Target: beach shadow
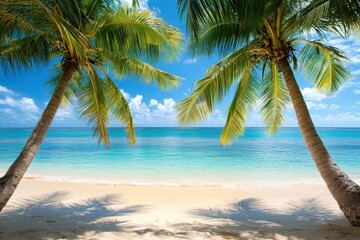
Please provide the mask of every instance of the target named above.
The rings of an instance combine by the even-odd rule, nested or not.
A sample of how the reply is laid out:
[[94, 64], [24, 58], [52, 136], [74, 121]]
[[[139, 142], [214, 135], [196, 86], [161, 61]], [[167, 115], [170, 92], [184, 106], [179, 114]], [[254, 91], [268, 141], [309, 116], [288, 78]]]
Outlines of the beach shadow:
[[360, 233], [360, 229], [349, 225], [345, 218], [341, 215], [334, 214], [330, 209], [323, 205], [316, 199], [307, 199], [289, 202], [286, 207], [286, 211], [280, 212], [279, 210], [270, 208], [264, 205], [258, 200], [253, 198], [249, 198], [229, 205], [224, 208], [219, 208], [197, 209], [191, 211], [190, 214], [206, 218], [209, 222], [204, 223], [202, 222], [177, 224], [175, 227], [182, 232], [193, 232], [202, 233], [209, 238], [216, 237], [227, 239], [324, 239], [359, 239]]
[[174, 224], [169, 224], [169, 228], [165, 229], [161, 228], [148, 228], [132, 231], [137, 235], [138, 239], [146, 239], [145, 236], [152, 236], [158, 239], [229, 239], [258, 240], [269, 239], [284, 240], [307, 239], [325, 239], [329, 240], [348, 239], [359, 239], [360, 233], [360, 229], [355, 227], [350, 226], [343, 216], [334, 213], [315, 198], [289, 202], [282, 208], [287, 210], [280, 212], [278, 209], [268, 207], [258, 200], [253, 198], [249, 198], [229, 205], [223, 208], [218, 208], [196, 209], [190, 211], [189, 214], [197, 218], [189, 218], [190, 222], [185, 222]]
[[0, 239], [76, 239], [80, 236], [85, 237], [90, 239], [98, 233], [111, 232], [128, 232], [134, 227], [121, 219], [126, 215], [146, 211], [148, 208], [142, 205], [137, 205], [122, 207], [113, 207], [119, 205], [119, 197], [115, 195], [109, 195], [93, 198], [85, 199], [78, 203], [63, 204], [62, 202], [68, 194], [65, 192], [55, 192], [53, 193], [19, 200], [15, 202], [15, 207], [11, 207], [5, 211], [0, 216]]

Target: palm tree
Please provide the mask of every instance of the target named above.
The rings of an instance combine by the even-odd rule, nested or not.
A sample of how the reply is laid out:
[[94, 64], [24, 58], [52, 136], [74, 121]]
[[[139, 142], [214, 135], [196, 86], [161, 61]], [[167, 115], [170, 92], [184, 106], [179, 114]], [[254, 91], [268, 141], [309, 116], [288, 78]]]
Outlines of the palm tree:
[[123, 95], [108, 73], [108, 68], [113, 69], [117, 76], [121, 78], [133, 75], [147, 83], [157, 84], [162, 90], [179, 85], [179, 78], [156, 68], [145, 62], [155, 63], [161, 60], [173, 60], [179, 52], [181, 43], [181, 33], [175, 28], [165, 24], [163, 20], [154, 16], [150, 11], [139, 11], [136, 6], [130, 7], [105, 0], [71, 0], [67, 1], [47, 0], [25, 0], [13, 1], [9, 0], [0, 2], [0, 60], [4, 71], [17, 71], [21, 69], [27, 70], [37, 66], [56, 62], [54, 77], [50, 82], [55, 85], [55, 90], [40, 119], [18, 157], [6, 173], [0, 180], [0, 210], [5, 206], [33, 159], [41, 144], [62, 100], [74, 100], [81, 116], [88, 124], [94, 127], [94, 134], [99, 135], [99, 142], [104, 142], [106, 148], [110, 144], [107, 129], [110, 114], [120, 122], [127, 125], [128, 139], [131, 144], [135, 143], [134, 125], [129, 107]]
[[[226, 56], [208, 69], [204, 78], [195, 83], [193, 93], [177, 105], [178, 119], [181, 124], [190, 124], [206, 118], [213, 110], [216, 103], [222, 100], [232, 87], [237, 84], [234, 97], [228, 108], [226, 122], [221, 135], [221, 144], [228, 144], [244, 132], [245, 125], [249, 111], [256, 104], [256, 100], [260, 98], [261, 113], [264, 119], [264, 123], [271, 135], [276, 133], [284, 122], [283, 112], [291, 101], [294, 107], [301, 133], [321, 175], [351, 225], [360, 226], [360, 187], [343, 172], [339, 168], [331, 157], [317, 133], [293, 72], [299, 64], [304, 75], [322, 92], [329, 94], [337, 91], [344, 82], [349, 79], [350, 74], [345, 67], [347, 59], [343, 52], [334, 47], [324, 44], [321, 40], [327, 37], [327, 32], [346, 34], [354, 26], [359, 26], [360, 1], [324, 0], [307, 1], [289, 0], [196, 0], [192, 1], [178, 0], [179, 11], [182, 18], [186, 18], [187, 25], [191, 35], [189, 47], [194, 56], [217, 54]], [[313, 30], [317, 33], [319, 40], [308, 40], [303, 35]]]

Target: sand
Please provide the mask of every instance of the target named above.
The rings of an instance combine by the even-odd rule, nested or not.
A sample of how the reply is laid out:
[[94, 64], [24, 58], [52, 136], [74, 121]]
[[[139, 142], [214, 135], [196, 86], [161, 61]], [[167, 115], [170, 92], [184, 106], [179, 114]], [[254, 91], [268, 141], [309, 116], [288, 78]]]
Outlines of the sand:
[[236, 187], [231, 188], [211, 186], [207, 187], [102, 185], [98, 184], [53, 182], [34, 179], [24, 179], [19, 186], [14, 196], [0, 215], [0, 239], [97, 239], [232, 239], [360, 239], [360, 229], [349, 225], [324, 185], [320, 181], [317, 185], [313, 183], [272, 185], [259, 185]]

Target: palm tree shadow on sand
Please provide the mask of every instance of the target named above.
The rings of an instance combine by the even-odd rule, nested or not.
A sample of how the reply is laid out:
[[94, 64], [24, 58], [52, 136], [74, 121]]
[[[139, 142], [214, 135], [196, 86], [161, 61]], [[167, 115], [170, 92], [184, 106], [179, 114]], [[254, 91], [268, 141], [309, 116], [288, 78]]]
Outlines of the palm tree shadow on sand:
[[66, 204], [61, 203], [67, 194], [66, 192], [55, 192], [50, 194], [19, 200], [16, 202], [16, 206], [4, 211], [0, 216], [0, 239], [76, 239], [80, 236], [92, 237], [101, 232], [128, 232], [134, 227], [123, 220], [121, 218], [127, 215], [139, 212], [146, 211], [147, 207], [139, 205], [128, 206], [120, 209], [112, 206], [119, 203], [119, 197], [115, 195], [108, 195], [95, 198], [89, 198], [78, 203]]
[[288, 202], [288, 209], [284, 212], [267, 207], [256, 199], [250, 198], [229, 205], [225, 208], [220, 208], [196, 209], [191, 211], [190, 214], [205, 218], [210, 221], [205, 223], [200, 222], [176, 224], [175, 228], [181, 232], [194, 233], [201, 233], [209, 239], [220, 237], [226, 239], [359, 239], [360, 233], [360, 229], [349, 225], [345, 218], [340, 214], [336, 214], [315, 199], [306, 199], [299, 201]]

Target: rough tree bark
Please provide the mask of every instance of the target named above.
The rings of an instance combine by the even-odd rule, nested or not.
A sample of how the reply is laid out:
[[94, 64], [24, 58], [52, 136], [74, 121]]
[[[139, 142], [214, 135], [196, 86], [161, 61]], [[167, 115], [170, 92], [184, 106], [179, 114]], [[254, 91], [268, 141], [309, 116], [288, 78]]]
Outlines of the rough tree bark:
[[62, 65], [62, 76], [51, 98], [40, 119], [35, 127], [26, 143], [18, 157], [10, 167], [4, 176], [0, 180], [0, 212], [10, 199], [23, 176], [30, 165], [44, 139], [47, 132], [55, 116], [65, 92], [66, 87], [75, 71], [78, 69], [78, 65], [76, 61], [69, 59], [65, 59]]
[[303, 97], [295, 78], [292, 70], [285, 56], [277, 61], [277, 63], [284, 77], [295, 111], [299, 127], [311, 155], [320, 173], [328, 188], [351, 225], [356, 226], [360, 226], [360, 189], [359, 185], [350, 179], [337, 165], [331, 157], [328, 152], [322, 141], [318, 135]]

